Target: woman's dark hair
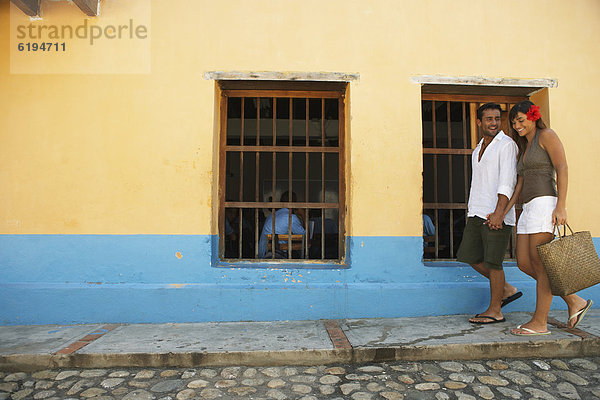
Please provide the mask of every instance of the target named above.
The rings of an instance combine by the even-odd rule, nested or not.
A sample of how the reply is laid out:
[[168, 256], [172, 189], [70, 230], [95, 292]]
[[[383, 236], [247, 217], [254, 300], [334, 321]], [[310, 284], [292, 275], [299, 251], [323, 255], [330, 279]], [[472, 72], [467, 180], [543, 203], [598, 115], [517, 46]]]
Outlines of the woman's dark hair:
[[[521, 154], [525, 151], [527, 144], [527, 140], [525, 137], [521, 137], [514, 129], [512, 123], [516, 118], [519, 112], [526, 114], [534, 103], [528, 100], [524, 100], [514, 105], [511, 109], [509, 113], [508, 120], [510, 135], [517, 144], [519, 149], [519, 153], [518, 157], [520, 158]], [[547, 127], [543, 121], [540, 117], [536, 122], [536, 129], [544, 129]]]

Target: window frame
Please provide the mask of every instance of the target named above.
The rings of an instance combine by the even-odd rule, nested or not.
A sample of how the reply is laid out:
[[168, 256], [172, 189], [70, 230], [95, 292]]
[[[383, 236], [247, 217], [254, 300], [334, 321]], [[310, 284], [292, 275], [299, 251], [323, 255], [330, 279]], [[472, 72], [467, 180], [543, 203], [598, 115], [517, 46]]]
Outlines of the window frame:
[[[264, 81], [260, 82], [250, 81], [217, 81], [219, 101], [219, 141], [218, 146], [219, 162], [217, 227], [218, 231], [217, 262], [221, 267], [242, 266], [259, 267], [263, 266], [272, 267], [279, 265], [286, 268], [292, 267], [307, 268], [345, 268], [347, 259], [346, 226], [347, 215], [346, 198], [347, 155], [346, 136], [347, 132], [346, 121], [347, 106], [346, 99], [348, 88], [348, 82], [312, 82]], [[337, 245], [338, 255], [337, 259], [299, 259], [290, 257], [286, 259], [266, 258], [257, 258], [258, 249], [255, 248], [255, 258], [225, 258], [225, 208], [245, 208], [252, 209], [267, 208], [274, 209], [291, 208], [318, 209], [334, 208], [338, 210], [338, 241]], [[323, 197], [321, 202], [299, 202], [262, 202], [226, 201], [226, 169], [228, 152], [248, 152], [278, 154], [285, 154], [290, 156], [294, 153], [303, 153], [307, 155], [311, 153], [322, 154], [322, 161], [326, 153], [338, 153], [338, 203], [326, 203]], [[338, 146], [325, 146], [323, 141], [321, 146], [312, 146], [307, 142], [305, 146], [294, 146], [291, 141], [287, 146], [249, 145], [227, 145], [228, 99], [231, 97], [253, 99], [263, 98], [276, 99], [285, 98], [290, 99], [290, 108], [292, 99], [307, 99], [307, 106], [310, 99], [321, 99], [322, 104], [328, 99], [338, 99]], [[255, 239], [260, 237], [259, 226], [256, 226]], [[321, 249], [324, 255], [324, 235], [322, 235]], [[273, 124], [277, 114], [273, 113]], [[257, 121], [263, 120], [258, 114]], [[276, 135], [275, 129], [273, 133], [274, 139]], [[308, 112], [306, 118], [308, 122]]]

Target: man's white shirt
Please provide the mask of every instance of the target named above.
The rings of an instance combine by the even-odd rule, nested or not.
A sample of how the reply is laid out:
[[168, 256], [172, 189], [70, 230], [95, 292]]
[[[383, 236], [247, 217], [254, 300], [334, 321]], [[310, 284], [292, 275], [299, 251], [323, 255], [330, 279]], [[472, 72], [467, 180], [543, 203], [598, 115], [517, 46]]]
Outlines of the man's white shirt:
[[[513, 193], [517, 178], [516, 168], [518, 148], [515, 142], [500, 130], [485, 150], [480, 161], [479, 156], [483, 142], [482, 138], [472, 154], [472, 179], [468, 205], [468, 217], [477, 216], [484, 219], [496, 209], [499, 194], [505, 195], [509, 200]], [[514, 226], [516, 221], [514, 205], [504, 218], [504, 224]]]

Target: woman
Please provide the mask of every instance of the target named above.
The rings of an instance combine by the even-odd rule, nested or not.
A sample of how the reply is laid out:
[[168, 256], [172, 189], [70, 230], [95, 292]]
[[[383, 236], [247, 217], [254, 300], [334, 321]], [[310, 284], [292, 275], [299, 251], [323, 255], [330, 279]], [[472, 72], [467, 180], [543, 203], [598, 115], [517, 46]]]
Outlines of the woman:
[[[536, 308], [531, 320], [511, 330], [513, 335], [546, 335], [551, 333], [547, 328], [547, 320], [552, 298], [549, 281], [544, 267], [537, 252], [536, 246], [551, 241], [553, 237], [554, 226], [567, 224], [566, 200], [568, 177], [566, 157], [562, 143], [555, 132], [545, 126], [538, 107], [530, 101], [521, 101], [513, 106], [509, 114], [512, 134], [519, 147], [517, 171], [518, 176], [514, 193], [507, 207], [507, 213], [522, 193], [523, 211], [519, 218], [517, 226], [517, 264], [521, 270], [536, 280]], [[576, 294], [561, 297], [567, 303], [569, 317], [567, 322], [568, 328], [575, 328], [579, 323], [592, 304], [591, 300], [586, 301]]]

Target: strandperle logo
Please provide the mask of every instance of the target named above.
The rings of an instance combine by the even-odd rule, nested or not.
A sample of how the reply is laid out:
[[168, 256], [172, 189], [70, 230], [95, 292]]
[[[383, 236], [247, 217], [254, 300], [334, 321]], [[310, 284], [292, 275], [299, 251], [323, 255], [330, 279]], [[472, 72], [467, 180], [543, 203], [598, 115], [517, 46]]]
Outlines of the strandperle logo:
[[31, 18], [11, 2], [10, 13], [10, 74], [149, 74], [152, 68], [152, 15], [151, 0], [101, 1], [102, 8], [96, 17], [82, 16], [80, 10], [70, 1], [42, 1], [42, 16]]
[[10, 74], [146, 74], [151, 72], [152, 58], [151, 0], [101, 0], [102, 9], [95, 18], [82, 16], [80, 11], [71, 1], [55, 0], [57, 1], [43, 0], [42, 16], [30, 18], [11, 2], [10, 13]]
[[128, 24], [112, 25], [89, 25], [88, 19], [85, 19], [82, 24], [74, 26], [70, 25], [35, 25], [31, 23], [27, 25], [16, 25], [16, 38], [20, 40], [34, 40], [47, 41], [73, 39], [88, 39], [91, 46], [96, 41], [103, 39], [113, 40], [116, 39], [146, 39], [148, 36], [148, 26], [141, 24], [136, 24], [133, 19], [129, 19]]

